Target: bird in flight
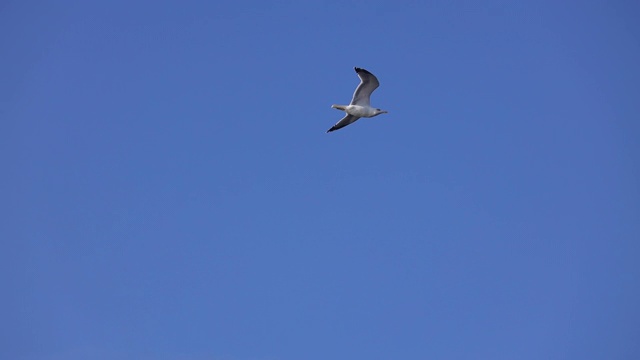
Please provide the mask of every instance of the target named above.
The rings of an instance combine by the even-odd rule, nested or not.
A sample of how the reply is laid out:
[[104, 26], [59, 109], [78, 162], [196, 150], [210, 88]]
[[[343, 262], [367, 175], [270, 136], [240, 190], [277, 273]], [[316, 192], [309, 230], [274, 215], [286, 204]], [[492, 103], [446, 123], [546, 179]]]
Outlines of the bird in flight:
[[366, 70], [361, 68], [355, 67], [356, 72], [361, 81], [354, 93], [351, 103], [348, 105], [332, 105], [332, 108], [345, 111], [346, 115], [326, 132], [331, 132], [344, 127], [358, 120], [359, 118], [364, 117], [370, 118], [387, 112], [387, 111], [376, 108], [370, 106], [370, 97], [373, 91], [379, 87], [379, 81], [373, 74]]

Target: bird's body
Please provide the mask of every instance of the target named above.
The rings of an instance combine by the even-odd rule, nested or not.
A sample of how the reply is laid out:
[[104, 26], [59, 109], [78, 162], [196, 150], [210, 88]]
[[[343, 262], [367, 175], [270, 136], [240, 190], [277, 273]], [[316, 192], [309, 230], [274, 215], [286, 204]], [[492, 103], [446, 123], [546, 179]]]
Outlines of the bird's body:
[[331, 132], [353, 123], [362, 117], [373, 117], [383, 113], [387, 113], [387, 111], [375, 108], [370, 106], [370, 98], [371, 94], [379, 85], [377, 78], [371, 73], [364, 69], [355, 67], [355, 70], [361, 80], [361, 81], [354, 93], [351, 103], [348, 105], [332, 105], [333, 108], [347, 112], [347, 115], [326, 132]]
[[332, 107], [344, 111], [348, 114], [357, 117], [372, 117], [379, 114], [376, 109], [369, 106], [357, 105], [347, 105], [343, 107], [339, 105], [335, 105]]

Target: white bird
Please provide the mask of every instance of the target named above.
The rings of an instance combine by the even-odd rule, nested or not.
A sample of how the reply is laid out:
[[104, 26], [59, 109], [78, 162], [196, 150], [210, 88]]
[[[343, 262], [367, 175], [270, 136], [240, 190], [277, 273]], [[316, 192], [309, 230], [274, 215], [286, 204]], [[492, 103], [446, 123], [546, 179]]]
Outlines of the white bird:
[[332, 108], [344, 111], [346, 112], [346, 116], [339, 121], [326, 132], [328, 133], [346, 126], [358, 120], [359, 118], [364, 117], [370, 118], [388, 112], [377, 108], [370, 107], [370, 97], [373, 91], [379, 87], [379, 81], [373, 74], [366, 70], [361, 68], [355, 67], [355, 70], [361, 80], [353, 95], [352, 102], [348, 105], [332, 105]]

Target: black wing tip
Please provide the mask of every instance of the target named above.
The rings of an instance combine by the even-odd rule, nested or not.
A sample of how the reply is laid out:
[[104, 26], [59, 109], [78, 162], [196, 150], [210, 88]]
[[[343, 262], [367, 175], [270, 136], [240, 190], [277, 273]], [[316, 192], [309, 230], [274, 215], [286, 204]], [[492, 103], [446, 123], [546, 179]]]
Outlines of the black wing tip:
[[334, 127], [330, 128], [330, 129], [325, 132], [328, 133], [329, 133], [336, 130], [335, 127]]
[[367, 74], [371, 74], [371, 75], [373, 74], [365, 69], [357, 67], [354, 67], [354, 70], [358, 73], [362, 72]]

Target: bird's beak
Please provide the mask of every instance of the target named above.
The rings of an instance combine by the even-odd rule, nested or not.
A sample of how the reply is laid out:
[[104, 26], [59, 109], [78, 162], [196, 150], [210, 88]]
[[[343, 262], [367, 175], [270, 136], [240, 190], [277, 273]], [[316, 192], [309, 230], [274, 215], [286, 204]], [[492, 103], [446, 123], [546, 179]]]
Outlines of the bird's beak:
[[382, 110], [381, 113], [388, 113], [388, 111], [384, 110]]

